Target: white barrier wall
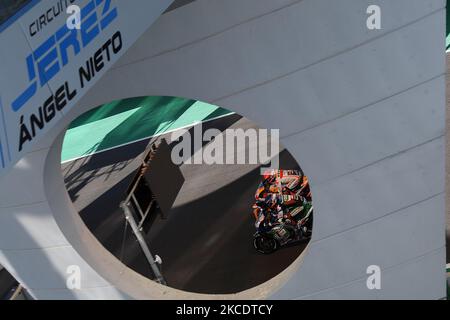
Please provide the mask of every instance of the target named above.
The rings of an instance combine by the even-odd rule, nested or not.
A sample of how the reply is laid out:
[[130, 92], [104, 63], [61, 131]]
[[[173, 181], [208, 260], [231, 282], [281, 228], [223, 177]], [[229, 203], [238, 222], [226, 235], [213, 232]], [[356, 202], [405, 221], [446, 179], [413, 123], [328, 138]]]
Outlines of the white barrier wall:
[[[213, 103], [237, 112], [265, 127], [281, 129], [282, 142], [296, 158], [310, 178], [315, 207], [314, 235], [307, 251], [282, 274], [257, 288], [233, 296], [215, 296], [219, 298], [357, 298], [415, 298], [438, 299], [445, 296], [444, 134], [445, 78], [444, 36], [445, 32], [445, 1], [441, 0], [279, 0], [198, 0], [162, 16], [51, 131], [0, 182], [0, 262], [38, 298], [142, 298], [205, 297], [167, 289], [137, 275], [105, 251], [84, 226], [67, 196], [59, 168], [61, 145], [64, 128], [76, 117], [92, 107], [116, 99], [146, 95], [166, 95], [186, 97]], [[74, 264], [82, 267], [82, 290], [67, 290], [66, 285], [66, 267]], [[382, 16], [382, 30], [368, 30], [366, 8], [372, 4], [380, 5]], [[368, 290], [366, 269], [370, 265], [381, 266], [381, 290]]]

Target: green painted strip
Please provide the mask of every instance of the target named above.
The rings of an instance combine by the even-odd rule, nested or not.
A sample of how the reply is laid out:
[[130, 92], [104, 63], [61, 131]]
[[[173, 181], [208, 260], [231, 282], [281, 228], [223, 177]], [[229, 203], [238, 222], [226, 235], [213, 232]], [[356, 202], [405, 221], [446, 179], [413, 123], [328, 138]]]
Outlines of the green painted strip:
[[96, 108], [84, 114], [72, 122], [65, 135], [61, 158], [63, 162], [78, 158], [104, 150], [166, 132], [188, 126], [200, 121], [204, 121], [232, 113], [228, 110], [209, 104], [197, 101], [179, 98], [163, 97], [142, 97], [116, 101]]
[[450, 49], [450, 8], [449, 3], [447, 0], [446, 15], [446, 48], [447, 50]]

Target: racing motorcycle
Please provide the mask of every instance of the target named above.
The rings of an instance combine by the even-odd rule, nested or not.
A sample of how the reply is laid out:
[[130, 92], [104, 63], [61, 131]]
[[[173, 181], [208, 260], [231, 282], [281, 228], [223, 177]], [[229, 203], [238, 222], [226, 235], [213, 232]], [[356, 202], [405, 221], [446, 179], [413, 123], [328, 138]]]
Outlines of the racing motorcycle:
[[259, 252], [264, 254], [268, 254], [272, 253], [281, 247], [299, 242], [309, 241], [312, 233], [313, 215], [313, 207], [310, 202], [305, 209], [306, 211], [305, 217], [301, 219], [298, 223], [293, 222], [289, 219], [281, 219], [276, 223], [272, 225], [264, 225], [253, 235], [253, 244], [255, 249]]

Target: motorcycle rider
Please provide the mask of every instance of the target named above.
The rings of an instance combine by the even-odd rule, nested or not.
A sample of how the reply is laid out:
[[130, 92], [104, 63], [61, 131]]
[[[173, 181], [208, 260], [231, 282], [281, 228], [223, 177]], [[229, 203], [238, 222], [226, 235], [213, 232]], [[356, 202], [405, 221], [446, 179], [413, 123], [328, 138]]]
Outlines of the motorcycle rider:
[[311, 196], [308, 179], [306, 176], [302, 175], [303, 176], [288, 176], [281, 179], [281, 182], [283, 186], [282, 193], [284, 194], [301, 196], [305, 197], [308, 201], [311, 201]]
[[266, 232], [270, 231], [273, 227], [277, 225], [284, 224], [286, 219], [284, 207], [281, 200], [279, 196], [275, 194], [271, 194], [266, 197], [263, 201], [258, 201], [258, 204], [253, 205], [253, 214], [256, 221], [255, 226], [258, 230], [262, 232]]
[[279, 189], [276, 184], [277, 183], [276, 179], [277, 180], [275, 175], [268, 175], [260, 184], [255, 194], [255, 199], [258, 200], [256, 201], [265, 199], [268, 195], [276, 193], [280, 192], [279, 191]]
[[255, 194], [256, 203], [253, 207], [253, 214], [256, 221], [255, 226], [259, 229], [270, 230], [270, 228], [277, 224], [286, 224], [288, 228], [301, 228], [312, 212], [312, 208], [308, 180], [307, 176], [301, 175], [294, 175], [290, 170], [280, 170], [276, 172], [271, 172], [265, 175]]
[[306, 223], [310, 217], [313, 211], [313, 207], [310, 201], [309, 201], [304, 197], [299, 197], [299, 199], [295, 200], [297, 203], [297, 205], [292, 207], [285, 206], [285, 213], [284, 218], [285, 222], [291, 225], [300, 230], [305, 234], [308, 230]]

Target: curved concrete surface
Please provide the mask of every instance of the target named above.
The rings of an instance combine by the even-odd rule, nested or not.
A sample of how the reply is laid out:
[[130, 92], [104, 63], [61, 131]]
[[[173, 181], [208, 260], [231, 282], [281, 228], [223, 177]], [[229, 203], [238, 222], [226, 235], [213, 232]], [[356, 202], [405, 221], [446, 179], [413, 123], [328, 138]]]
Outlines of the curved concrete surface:
[[[163, 259], [162, 272], [169, 287], [199, 293], [234, 293], [254, 287], [278, 275], [298, 257], [307, 245], [307, 241], [284, 247], [269, 255], [260, 254], [253, 248], [254, 220], [251, 212], [255, 191], [261, 180], [259, 164], [212, 165], [204, 164], [179, 166], [185, 180], [167, 218], [162, 219], [157, 211], [148, 220], [143, 235], [153, 254], [157, 254]], [[124, 145], [62, 164], [62, 170], [66, 187], [75, 207], [88, 228], [108, 251], [133, 270], [151, 279], [154, 275], [131, 229], [126, 223], [124, 215], [119, 205], [141, 162], [143, 151], [150, 141], [161, 139], [171, 140], [171, 133], [163, 133], [157, 137]], [[202, 132], [214, 128], [225, 134], [224, 130], [257, 128], [252, 122], [235, 114], [202, 123]], [[282, 150], [279, 159], [280, 168], [299, 170], [299, 166], [287, 150]], [[236, 157], [248, 154], [250, 146], [236, 149]], [[135, 122], [128, 119], [120, 125], [127, 128]], [[65, 144], [73, 143], [66, 133]], [[90, 129], [88, 134], [81, 134], [85, 139], [93, 133]], [[146, 125], [142, 123], [135, 127], [141, 129]], [[165, 107], [170, 108], [165, 98]], [[165, 179], [160, 183], [171, 183]], [[151, 126], [152, 122], [147, 120], [147, 125]], [[110, 128], [114, 137], [114, 129]], [[124, 138], [129, 136], [117, 135]]]
[[[236, 295], [215, 296], [219, 298], [394, 298], [420, 298], [437, 299], [445, 296], [444, 135], [445, 78], [444, 35], [445, 0], [345, 0], [337, 1], [315, 0], [228, 0], [198, 0], [162, 16], [57, 126], [0, 181], [0, 262], [37, 298], [140, 298], [209, 297], [200, 295], [193, 296], [154, 284], [125, 267], [107, 252], [86, 229], [67, 196], [59, 168], [63, 132], [71, 120], [94, 106], [120, 98], [149, 95], [162, 95], [186, 97], [212, 103], [237, 112], [265, 127], [281, 129], [282, 142], [299, 162], [310, 177], [316, 212], [313, 238], [307, 251], [282, 274], [262, 285]], [[382, 9], [382, 30], [370, 31], [365, 27], [366, 10], [369, 4], [378, 4]], [[66, 267], [75, 264], [82, 269], [82, 289], [69, 291], [66, 286]], [[382, 290], [368, 290], [366, 268], [374, 264], [380, 266], [382, 273]]]

